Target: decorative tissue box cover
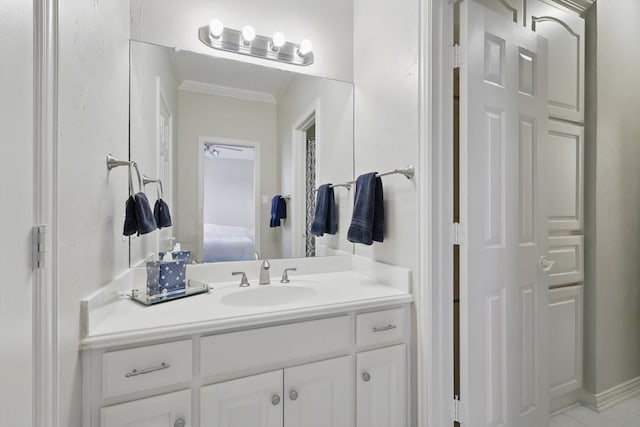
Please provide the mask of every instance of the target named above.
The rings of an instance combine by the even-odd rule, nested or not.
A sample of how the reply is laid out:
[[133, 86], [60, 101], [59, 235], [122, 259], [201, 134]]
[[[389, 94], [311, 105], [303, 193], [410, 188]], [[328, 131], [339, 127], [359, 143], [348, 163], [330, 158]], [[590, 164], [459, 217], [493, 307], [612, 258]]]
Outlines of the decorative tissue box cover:
[[186, 261], [182, 260], [177, 260], [168, 262], [160, 261], [147, 262], [147, 293], [149, 296], [158, 295], [169, 295], [180, 292], [184, 292], [185, 288], [186, 265]]
[[191, 259], [191, 251], [187, 250], [183, 250], [179, 251], [176, 251], [172, 252], [172, 256], [174, 260], [180, 260], [189, 263]]

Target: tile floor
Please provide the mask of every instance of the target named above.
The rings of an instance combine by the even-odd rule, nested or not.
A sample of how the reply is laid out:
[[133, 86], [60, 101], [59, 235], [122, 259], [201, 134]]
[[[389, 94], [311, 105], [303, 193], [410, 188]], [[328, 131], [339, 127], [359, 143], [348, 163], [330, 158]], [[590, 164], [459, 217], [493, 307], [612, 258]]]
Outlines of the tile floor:
[[598, 413], [585, 407], [579, 406], [555, 416], [551, 420], [550, 427], [640, 427], [640, 394], [625, 401], [601, 413]]

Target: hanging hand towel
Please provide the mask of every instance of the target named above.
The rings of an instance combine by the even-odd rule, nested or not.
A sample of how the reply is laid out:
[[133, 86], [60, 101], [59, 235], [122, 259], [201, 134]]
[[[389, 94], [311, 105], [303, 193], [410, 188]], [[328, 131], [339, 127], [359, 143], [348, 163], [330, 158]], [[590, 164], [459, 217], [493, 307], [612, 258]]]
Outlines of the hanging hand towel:
[[272, 228], [281, 226], [281, 220], [287, 218], [286, 209], [286, 202], [284, 198], [283, 199], [281, 195], [277, 195], [273, 197], [272, 202], [271, 214], [270, 227]]
[[356, 181], [356, 185], [354, 205], [352, 220], [347, 236], [348, 240], [354, 243], [359, 243], [370, 245], [375, 241], [383, 242], [384, 228], [384, 206], [382, 182], [375, 171], [359, 176]]
[[155, 203], [153, 212], [155, 221], [158, 229], [169, 227], [173, 224], [172, 223], [171, 217], [168, 205], [160, 197]]
[[318, 187], [315, 215], [311, 227], [311, 233], [317, 236], [321, 236], [325, 233], [334, 235], [337, 231], [337, 211], [335, 203], [335, 198], [334, 191], [330, 184], [325, 184]]
[[137, 224], [136, 211], [135, 200], [133, 196], [129, 196], [126, 202], [125, 214], [125, 218], [123, 232], [123, 236], [129, 236], [133, 235], [137, 233]]
[[140, 192], [135, 195], [135, 208], [137, 223], [137, 229], [138, 235], [142, 234], [146, 234], [156, 230], [157, 226], [152, 212], [147, 198], [145, 194]]

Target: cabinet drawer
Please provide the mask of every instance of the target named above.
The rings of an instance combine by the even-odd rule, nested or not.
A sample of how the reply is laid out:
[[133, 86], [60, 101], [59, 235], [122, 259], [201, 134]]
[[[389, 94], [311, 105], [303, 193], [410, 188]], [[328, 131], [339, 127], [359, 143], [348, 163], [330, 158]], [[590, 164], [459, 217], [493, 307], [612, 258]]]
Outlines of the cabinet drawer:
[[205, 337], [201, 339], [201, 372], [203, 377], [228, 374], [243, 371], [250, 371], [259, 368], [269, 369], [285, 363], [296, 363], [304, 360], [319, 359], [346, 354], [353, 342], [353, 332], [349, 316], [338, 317], [263, 328]]
[[107, 398], [192, 380], [192, 340], [174, 342], [104, 353], [102, 357], [102, 373], [103, 397]]
[[361, 314], [357, 316], [356, 325], [356, 339], [358, 348], [363, 347], [379, 345], [395, 342], [399, 342], [404, 339], [405, 327], [405, 311], [401, 308], [396, 309]]

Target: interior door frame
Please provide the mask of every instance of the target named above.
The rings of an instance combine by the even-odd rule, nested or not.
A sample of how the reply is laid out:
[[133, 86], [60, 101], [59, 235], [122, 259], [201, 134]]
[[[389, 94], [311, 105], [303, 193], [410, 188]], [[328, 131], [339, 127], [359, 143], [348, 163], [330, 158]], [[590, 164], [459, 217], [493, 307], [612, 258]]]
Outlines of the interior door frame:
[[453, 424], [452, 409], [454, 372], [453, 359], [454, 355], [453, 288], [453, 173], [453, 30], [453, 9], [458, 0], [419, 0], [419, 27], [420, 35], [419, 58], [419, 166], [417, 170], [418, 194], [418, 228], [419, 248], [417, 274], [413, 293], [415, 298], [417, 346], [416, 362], [417, 372], [416, 380], [417, 400], [413, 402], [419, 427], [441, 427]]
[[291, 246], [292, 252], [291, 256], [296, 258], [305, 257], [306, 215], [306, 211], [305, 206], [306, 198], [301, 196], [305, 193], [306, 184], [305, 180], [306, 172], [306, 131], [310, 128], [312, 124], [315, 124], [316, 139], [316, 154], [318, 145], [322, 139], [322, 133], [319, 125], [321, 116], [321, 103], [319, 97], [302, 112], [294, 122], [292, 129], [292, 163], [293, 183], [290, 202], [293, 208], [291, 213], [287, 217], [291, 219]]
[[254, 163], [254, 203], [255, 207], [254, 236], [254, 240], [256, 251], [260, 254], [261, 249], [260, 238], [262, 228], [261, 207], [261, 160], [260, 141], [255, 141], [206, 136], [199, 136], [197, 139], [197, 190], [197, 231], [196, 233], [197, 241], [195, 246], [196, 250], [196, 259], [203, 260], [203, 254], [204, 196], [204, 186], [203, 182], [204, 172], [204, 154], [203, 147], [205, 143], [210, 143], [224, 145], [250, 147], [254, 149], [255, 156]]
[[58, 241], [57, 225], [58, 211], [57, 197], [58, 179], [58, 58], [59, 54], [58, 31], [58, 16], [59, 4], [58, 0], [33, 1], [34, 97], [34, 136], [33, 140], [34, 164], [34, 224], [46, 224], [45, 251], [46, 257], [45, 266], [34, 270], [33, 289], [33, 365], [33, 425], [40, 427], [55, 427], [59, 425], [59, 417], [57, 393], [60, 380], [58, 369], [57, 312], [58, 259], [56, 250]]

